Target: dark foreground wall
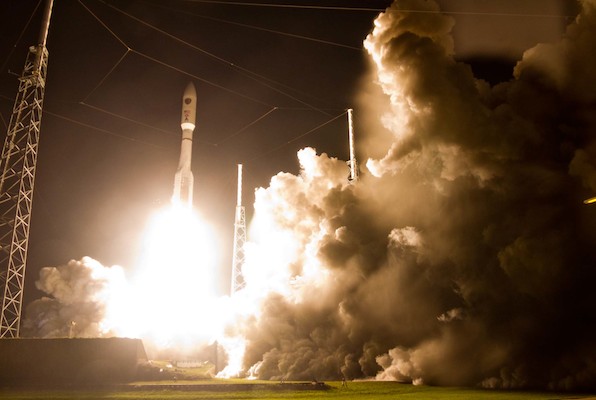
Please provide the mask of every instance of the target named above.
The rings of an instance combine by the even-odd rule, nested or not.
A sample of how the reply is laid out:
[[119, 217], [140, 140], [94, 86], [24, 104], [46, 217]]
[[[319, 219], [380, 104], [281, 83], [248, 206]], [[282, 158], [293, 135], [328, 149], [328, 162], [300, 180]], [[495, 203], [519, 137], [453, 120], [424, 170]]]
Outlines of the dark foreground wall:
[[113, 338], [81, 338], [65, 339], [0, 339], [0, 386], [49, 386], [72, 385], [98, 385], [130, 381], [134, 379], [136, 374], [138, 365], [147, 359], [141, 339]]

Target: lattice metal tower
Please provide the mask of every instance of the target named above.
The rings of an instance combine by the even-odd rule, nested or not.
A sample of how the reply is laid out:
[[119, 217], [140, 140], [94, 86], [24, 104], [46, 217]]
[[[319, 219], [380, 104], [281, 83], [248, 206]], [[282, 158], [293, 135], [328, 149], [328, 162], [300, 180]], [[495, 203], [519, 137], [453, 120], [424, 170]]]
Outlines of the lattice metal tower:
[[46, 43], [53, 0], [47, 0], [37, 46], [30, 47], [22, 74], [19, 79], [20, 83], [0, 161], [0, 271], [5, 272], [0, 325], [0, 338], [19, 338], [19, 333], [31, 212], [41, 119], [47, 69], [48, 55]]
[[245, 283], [242, 272], [242, 268], [245, 260], [245, 253], [244, 249], [246, 241], [246, 230], [245, 209], [242, 205], [242, 164], [238, 164], [238, 180], [237, 203], [235, 216], [234, 233], [233, 258], [232, 265], [231, 290], [232, 295], [244, 287]]
[[349, 153], [350, 159], [348, 162], [350, 169], [350, 175], [349, 179], [352, 183], [358, 180], [358, 168], [356, 159], [355, 155], [354, 144], [354, 140], [353, 117], [353, 109], [348, 109], [347, 112], [348, 119], [349, 137]]

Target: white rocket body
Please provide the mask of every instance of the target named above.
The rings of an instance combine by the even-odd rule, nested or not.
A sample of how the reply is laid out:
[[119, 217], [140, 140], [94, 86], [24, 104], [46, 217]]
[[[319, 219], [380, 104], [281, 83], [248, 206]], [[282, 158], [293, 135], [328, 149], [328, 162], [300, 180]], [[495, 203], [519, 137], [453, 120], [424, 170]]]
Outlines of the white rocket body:
[[182, 137], [180, 159], [175, 178], [173, 200], [175, 202], [192, 208], [193, 194], [193, 185], [194, 179], [191, 170], [192, 146], [193, 132], [195, 128], [196, 118], [196, 100], [197, 102], [196, 89], [191, 81], [185, 89], [183, 96], [181, 121]]

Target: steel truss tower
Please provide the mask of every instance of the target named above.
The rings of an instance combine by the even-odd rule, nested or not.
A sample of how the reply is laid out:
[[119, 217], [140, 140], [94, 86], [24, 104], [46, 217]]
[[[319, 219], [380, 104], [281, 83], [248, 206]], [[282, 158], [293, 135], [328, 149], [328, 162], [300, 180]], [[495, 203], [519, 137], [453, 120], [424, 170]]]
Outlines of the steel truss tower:
[[47, 0], [38, 45], [30, 47], [22, 75], [19, 79], [20, 83], [0, 161], [0, 271], [5, 272], [0, 325], [0, 338], [17, 338], [19, 334], [31, 212], [38, 147], [48, 60], [48, 52], [46, 48], [46, 41], [53, 0]]
[[246, 241], [246, 230], [245, 209], [242, 205], [242, 164], [238, 164], [238, 180], [237, 203], [235, 216], [234, 233], [233, 258], [232, 265], [231, 290], [232, 295], [243, 288], [244, 288], [245, 284], [242, 272], [242, 268], [245, 260], [245, 253], [244, 249]]

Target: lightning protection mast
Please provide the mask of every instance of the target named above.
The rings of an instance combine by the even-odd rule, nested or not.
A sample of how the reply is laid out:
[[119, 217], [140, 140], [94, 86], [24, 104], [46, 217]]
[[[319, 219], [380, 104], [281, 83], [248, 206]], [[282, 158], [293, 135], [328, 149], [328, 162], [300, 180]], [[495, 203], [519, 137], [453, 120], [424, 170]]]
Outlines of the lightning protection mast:
[[242, 269], [245, 259], [245, 254], [244, 249], [246, 241], [246, 232], [245, 209], [242, 205], [242, 164], [238, 164], [238, 179], [237, 202], [235, 217], [234, 232], [233, 257], [232, 266], [231, 289], [231, 295], [244, 288], [245, 284], [244, 278], [242, 273]]
[[0, 271], [6, 272], [3, 293], [0, 326], [0, 338], [18, 338], [19, 333], [31, 212], [37, 155], [48, 59], [46, 45], [53, 0], [47, 0], [37, 46], [30, 47], [22, 74], [19, 79], [20, 83], [0, 161]]
[[348, 109], [347, 112], [348, 119], [349, 139], [349, 153], [350, 159], [348, 162], [350, 169], [350, 176], [349, 180], [352, 182], [356, 182], [358, 179], [358, 170], [354, 147], [354, 140], [353, 117], [353, 109]]

